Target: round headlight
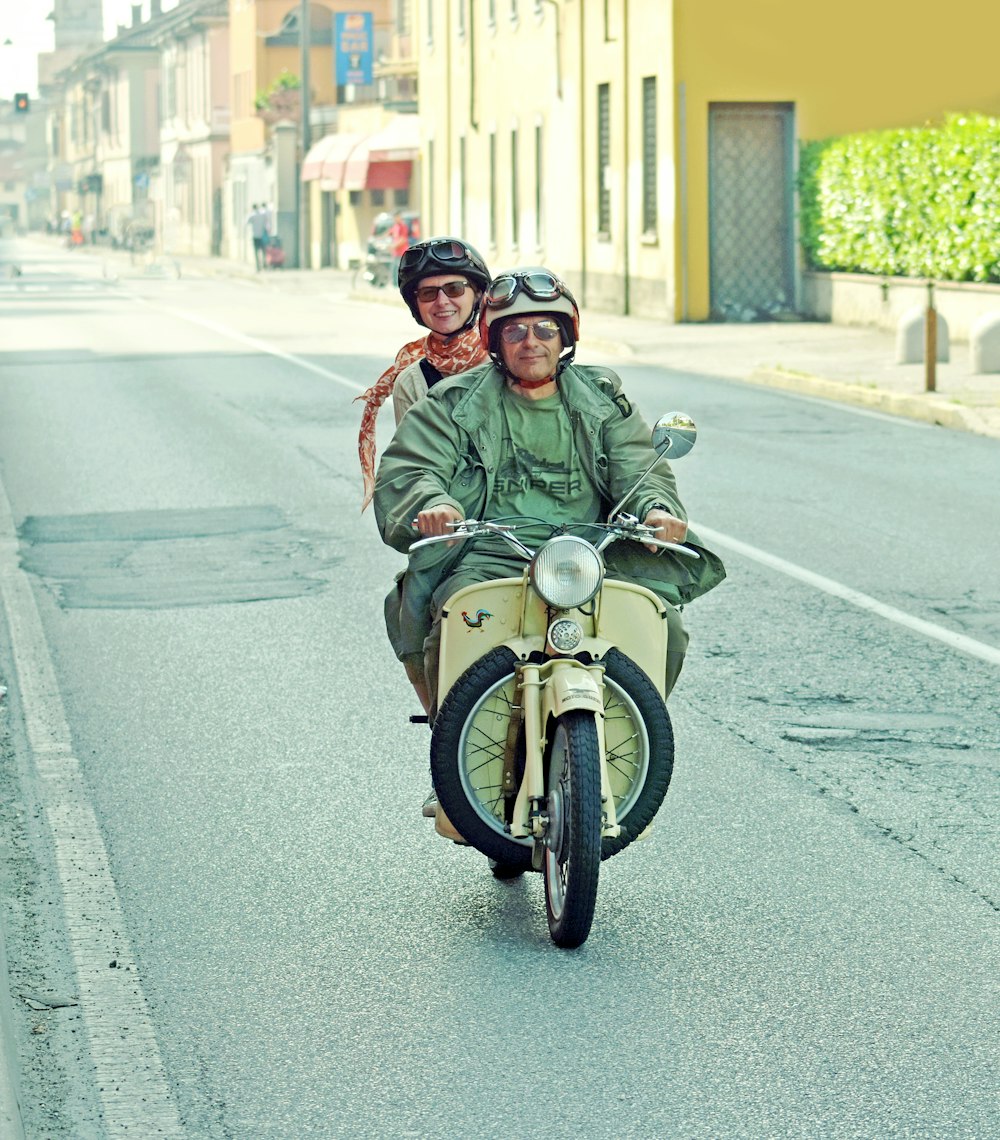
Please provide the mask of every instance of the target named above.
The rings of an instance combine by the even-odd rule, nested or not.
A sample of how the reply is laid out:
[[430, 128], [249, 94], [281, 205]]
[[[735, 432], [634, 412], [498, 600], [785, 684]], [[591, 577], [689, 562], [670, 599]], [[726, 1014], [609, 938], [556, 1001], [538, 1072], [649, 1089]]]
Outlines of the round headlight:
[[583, 605], [597, 593], [603, 580], [604, 570], [602, 557], [591, 544], [576, 536], [562, 535], [552, 539], [539, 550], [531, 565], [530, 574], [532, 585], [545, 602], [553, 608], [570, 609]]

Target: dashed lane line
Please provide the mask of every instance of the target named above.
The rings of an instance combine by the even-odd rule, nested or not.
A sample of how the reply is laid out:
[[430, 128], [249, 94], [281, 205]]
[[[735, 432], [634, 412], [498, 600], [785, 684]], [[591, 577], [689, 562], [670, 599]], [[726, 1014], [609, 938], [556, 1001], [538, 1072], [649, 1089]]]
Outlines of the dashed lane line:
[[364, 392], [367, 387], [349, 378], [315, 364], [298, 355], [284, 351], [262, 340], [249, 336], [223, 324], [179, 310], [146, 302], [151, 308], [205, 328], [227, 338], [297, 366], [322, 377], [333, 381], [355, 392]]

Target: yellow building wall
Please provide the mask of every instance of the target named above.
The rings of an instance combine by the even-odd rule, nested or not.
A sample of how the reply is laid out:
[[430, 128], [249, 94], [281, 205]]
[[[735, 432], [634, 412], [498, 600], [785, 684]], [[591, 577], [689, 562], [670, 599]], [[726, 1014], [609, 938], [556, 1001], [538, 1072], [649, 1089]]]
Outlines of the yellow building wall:
[[[995, 0], [954, 0], [945, 7], [933, 0], [842, 0], [830, 5], [800, 0], [674, 0], [674, 62], [676, 83], [684, 85], [686, 156], [677, 155], [678, 166], [686, 157], [686, 196], [678, 186], [678, 205], [686, 205], [688, 257], [686, 275], [689, 319], [705, 319], [709, 311], [708, 128], [710, 102], [793, 102], [797, 141], [812, 140], [872, 129], [914, 126], [940, 121], [947, 113], [976, 111], [1000, 115], [1000, 71], [997, 66], [997, 45], [1000, 41], [1000, 4]], [[678, 253], [677, 278], [685, 272]], [[678, 228], [686, 221], [679, 211]]]

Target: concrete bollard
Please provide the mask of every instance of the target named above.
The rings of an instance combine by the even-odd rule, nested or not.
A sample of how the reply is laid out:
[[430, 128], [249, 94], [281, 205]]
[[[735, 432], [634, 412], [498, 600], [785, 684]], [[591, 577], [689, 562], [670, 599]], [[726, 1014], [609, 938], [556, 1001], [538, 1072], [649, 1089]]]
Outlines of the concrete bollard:
[[1000, 373], [1000, 313], [986, 313], [977, 318], [970, 330], [970, 354], [971, 372], [976, 373]]
[[[924, 306], [915, 306], [902, 313], [897, 326], [896, 347], [896, 362], [900, 364], [917, 363], [924, 362], [926, 310]], [[937, 312], [937, 344], [936, 361], [947, 362], [950, 358], [950, 347], [948, 325], [942, 314]]]

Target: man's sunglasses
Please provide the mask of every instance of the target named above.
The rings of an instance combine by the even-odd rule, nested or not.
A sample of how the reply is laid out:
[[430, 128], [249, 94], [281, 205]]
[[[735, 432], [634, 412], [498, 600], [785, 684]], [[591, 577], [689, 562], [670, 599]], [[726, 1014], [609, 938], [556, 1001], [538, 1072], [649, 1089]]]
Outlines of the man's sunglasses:
[[426, 303], [436, 300], [438, 293], [444, 293], [446, 297], [455, 299], [462, 296], [466, 289], [472, 287], [468, 281], [453, 281], [440, 286], [420, 286], [415, 291], [415, 295], [418, 301]]
[[531, 299], [539, 301], [552, 301], [565, 294], [565, 288], [562, 282], [551, 274], [543, 271], [532, 271], [527, 273], [514, 273], [502, 274], [493, 280], [486, 295], [485, 304], [488, 309], [502, 309], [511, 305], [520, 292], [525, 292]]
[[502, 324], [500, 331], [501, 339], [508, 344], [516, 344], [524, 341], [530, 330], [539, 341], [549, 341], [554, 339], [562, 333], [559, 324], [554, 320], [546, 318], [532, 324], [516, 321], [509, 319]]
[[403, 254], [400, 261], [400, 270], [417, 271], [431, 255], [437, 263], [452, 261], [459, 262], [470, 260], [469, 250], [463, 243], [447, 239], [439, 239], [430, 241], [408, 249]]

